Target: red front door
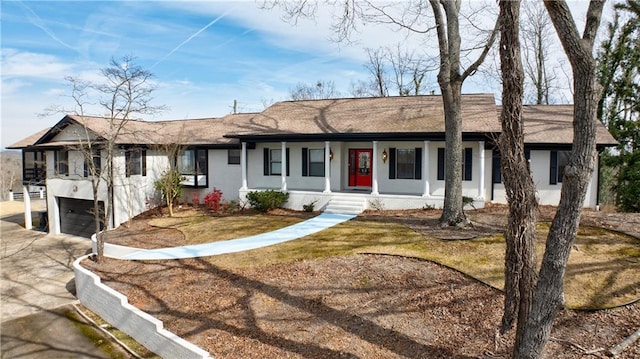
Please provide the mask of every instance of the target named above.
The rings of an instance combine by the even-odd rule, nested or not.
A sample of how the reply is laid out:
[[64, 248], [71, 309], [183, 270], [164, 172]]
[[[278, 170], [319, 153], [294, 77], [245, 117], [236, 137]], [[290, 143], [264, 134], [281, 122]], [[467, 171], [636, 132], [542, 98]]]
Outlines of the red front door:
[[349, 149], [349, 186], [356, 187], [371, 187], [372, 183], [372, 175], [371, 171], [372, 151], [371, 149]]

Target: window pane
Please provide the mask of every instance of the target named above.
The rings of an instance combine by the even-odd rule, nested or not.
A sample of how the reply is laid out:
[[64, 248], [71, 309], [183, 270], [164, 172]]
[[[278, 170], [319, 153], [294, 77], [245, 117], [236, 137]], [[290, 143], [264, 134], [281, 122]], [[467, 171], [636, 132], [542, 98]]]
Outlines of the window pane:
[[325, 173], [324, 172], [324, 149], [309, 149], [309, 171], [308, 175], [311, 176], [324, 177]]
[[272, 162], [271, 165], [271, 169], [270, 173], [273, 175], [278, 175], [282, 174], [281, 169], [281, 162]]
[[309, 168], [309, 176], [311, 176], [324, 177], [324, 163], [310, 163]]
[[270, 150], [270, 174], [273, 175], [278, 175], [282, 174], [282, 163], [281, 165], [282, 154], [280, 149], [274, 149]]
[[141, 175], [141, 151], [139, 150], [133, 150], [130, 157], [131, 165], [130, 170], [131, 168], [130, 174], [133, 175]]
[[558, 167], [557, 176], [557, 181], [558, 183], [562, 183], [565, 168], [567, 165], [569, 161], [570, 151], [558, 151], [557, 160], [557, 169]]
[[180, 155], [177, 162], [178, 168], [181, 174], [194, 174], [195, 168], [195, 162], [193, 156], [194, 155], [193, 151], [186, 151]]
[[310, 162], [324, 162], [324, 150], [322, 149], [310, 149], [309, 152], [309, 158]]
[[198, 174], [202, 175], [207, 173], [207, 157], [206, 150], [197, 150], [197, 156], [198, 160], [197, 167], [197, 174]]
[[237, 149], [232, 149], [228, 150], [228, 164], [240, 164], [241, 150]]
[[281, 150], [277, 149], [278, 150], [271, 150], [271, 161], [274, 162], [281, 162]]
[[402, 179], [413, 179], [415, 175], [415, 149], [396, 149], [396, 160], [397, 178]]
[[68, 161], [68, 151], [66, 150], [59, 150], [57, 154], [57, 166], [58, 174], [64, 175], [68, 175], [69, 174]]

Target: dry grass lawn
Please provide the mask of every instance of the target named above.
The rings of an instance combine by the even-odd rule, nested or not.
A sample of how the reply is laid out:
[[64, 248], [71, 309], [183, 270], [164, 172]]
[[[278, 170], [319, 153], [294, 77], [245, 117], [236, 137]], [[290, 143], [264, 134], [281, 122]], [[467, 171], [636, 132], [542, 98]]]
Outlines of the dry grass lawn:
[[[292, 262], [300, 260], [361, 253], [393, 254], [430, 260], [457, 270], [501, 290], [504, 284], [504, 264], [505, 242], [500, 230], [455, 230], [451, 233], [444, 233], [438, 228], [435, 220], [438, 214], [423, 210], [418, 216], [394, 218], [366, 215], [310, 236], [275, 246], [244, 252], [206, 258], [212, 264], [225, 268], [236, 268]], [[569, 308], [603, 308], [621, 305], [640, 298], [640, 240], [613, 230], [582, 225], [572, 250], [565, 279], [565, 298]], [[239, 238], [273, 230], [300, 222], [311, 215], [300, 213], [290, 213], [237, 215], [226, 217], [214, 217], [194, 211], [186, 211], [173, 218], [158, 218], [148, 221], [151, 226], [179, 231], [184, 239], [175, 245], [193, 244]], [[541, 221], [538, 226], [537, 250], [539, 262], [542, 258], [549, 224]], [[503, 214], [497, 216], [493, 224], [498, 224], [505, 218]], [[473, 238], [464, 240], [443, 240], [442, 238]]]

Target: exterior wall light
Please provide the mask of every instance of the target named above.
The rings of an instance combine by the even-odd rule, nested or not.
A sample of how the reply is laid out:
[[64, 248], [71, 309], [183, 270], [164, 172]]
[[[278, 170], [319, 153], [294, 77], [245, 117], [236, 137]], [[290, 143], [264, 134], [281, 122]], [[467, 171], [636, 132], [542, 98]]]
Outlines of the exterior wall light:
[[332, 161], [334, 157], [334, 154], [330, 148], [329, 158], [331, 162]]
[[386, 163], [386, 161], [388, 157], [388, 152], [387, 154], [386, 149], [384, 149], [382, 153], [382, 157], [383, 163]]

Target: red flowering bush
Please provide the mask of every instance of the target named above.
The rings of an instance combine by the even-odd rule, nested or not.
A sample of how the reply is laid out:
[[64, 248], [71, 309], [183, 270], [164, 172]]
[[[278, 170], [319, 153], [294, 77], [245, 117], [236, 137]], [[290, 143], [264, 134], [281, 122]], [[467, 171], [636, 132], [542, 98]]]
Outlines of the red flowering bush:
[[204, 198], [204, 202], [207, 208], [209, 208], [212, 212], [217, 213], [220, 211], [221, 204], [223, 196], [223, 192], [220, 190], [216, 188], [214, 188], [212, 192], [208, 193]]

